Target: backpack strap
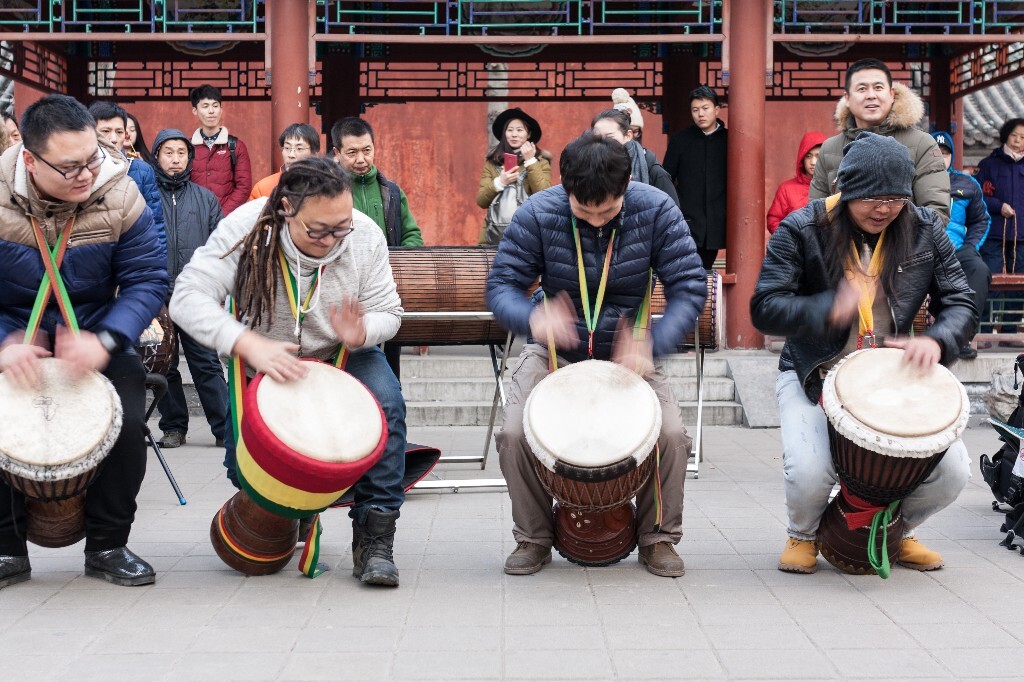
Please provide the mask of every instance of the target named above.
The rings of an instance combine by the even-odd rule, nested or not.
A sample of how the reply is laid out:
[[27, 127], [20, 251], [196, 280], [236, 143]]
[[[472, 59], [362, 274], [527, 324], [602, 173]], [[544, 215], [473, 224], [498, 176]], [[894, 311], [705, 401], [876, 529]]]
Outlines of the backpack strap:
[[230, 159], [232, 174], [234, 174], [237, 161], [236, 148], [237, 146], [238, 138], [229, 134], [227, 143]]

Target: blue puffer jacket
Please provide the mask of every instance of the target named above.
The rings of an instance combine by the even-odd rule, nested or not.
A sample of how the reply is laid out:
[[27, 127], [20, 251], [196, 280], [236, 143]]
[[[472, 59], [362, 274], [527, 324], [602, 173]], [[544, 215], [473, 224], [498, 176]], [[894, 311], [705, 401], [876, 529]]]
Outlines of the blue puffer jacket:
[[932, 135], [938, 145], [951, 151], [952, 162], [948, 170], [951, 197], [950, 220], [946, 227], [946, 231], [955, 249], [959, 249], [966, 243], [978, 251], [988, 235], [991, 222], [980, 184], [971, 176], [953, 169], [955, 162], [955, 148], [950, 133], [943, 131], [936, 131]]
[[[651, 269], [663, 283], [667, 301], [664, 317], [653, 326], [653, 344], [655, 356], [672, 353], [685, 334], [693, 328], [706, 299], [706, 276], [687, 225], [678, 207], [667, 195], [651, 186], [630, 182], [621, 212], [610, 224], [598, 230], [578, 220], [591, 307], [596, 298], [611, 230], [617, 227], [608, 283], [594, 338], [594, 358], [610, 360], [613, 337], [620, 317], [626, 316], [631, 324], [646, 295]], [[516, 213], [500, 242], [488, 279], [487, 304], [501, 325], [519, 335], [529, 335], [529, 319], [534, 303], [524, 294], [539, 277], [542, 289], [549, 297], [566, 290], [576, 306], [580, 344], [575, 352], [559, 351], [569, 362], [586, 359], [588, 334], [583, 313], [569, 199], [561, 184], [532, 195]]]
[[153, 167], [140, 158], [128, 157], [128, 169], [127, 174], [137, 185], [147, 205], [152, 212], [154, 224], [157, 230], [161, 246], [166, 249], [166, 229], [161, 197], [159, 192]]
[[[982, 188], [989, 214], [995, 221], [995, 228], [992, 232], [994, 238], [1002, 239], [1005, 231], [1006, 240], [1024, 239], [1024, 183], [1024, 159], [1015, 162], [1001, 147], [996, 149], [987, 157], [981, 160], [976, 178]], [[1001, 213], [1003, 203], [1009, 204], [1017, 214], [1017, 218], [1004, 219]], [[1016, 222], [1016, 237], [1013, 229]]]
[[[25, 329], [45, 269], [35, 243], [29, 213], [35, 214], [48, 241], [55, 243], [57, 233], [75, 217], [67, 251], [60, 269], [80, 328], [93, 332], [108, 331], [129, 348], [160, 311], [168, 286], [165, 255], [148, 209], [135, 183], [126, 176], [125, 161], [110, 153], [100, 168], [89, 199], [80, 204], [49, 202], [33, 197], [19, 143], [0, 156], [0, 343], [13, 332]], [[53, 339], [56, 327], [64, 323], [53, 297], [43, 315], [41, 328]]]

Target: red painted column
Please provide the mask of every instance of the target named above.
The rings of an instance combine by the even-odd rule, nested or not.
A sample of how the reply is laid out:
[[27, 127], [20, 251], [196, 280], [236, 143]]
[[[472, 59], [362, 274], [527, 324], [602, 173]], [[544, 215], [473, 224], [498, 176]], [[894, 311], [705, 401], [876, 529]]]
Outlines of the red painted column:
[[766, 208], [764, 202], [765, 171], [764, 167], [766, 56], [768, 36], [771, 26], [765, 3], [734, 0], [729, 2], [731, 14], [729, 42], [729, 89], [727, 223], [727, 272], [735, 275], [735, 284], [726, 285], [726, 347], [756, 349], [764, 346], [764, 336], [754, 328], [750, 318], [750, 302], [764, 255], [766, 224]]
[[270, 41], [271, 128], [274, 168], [279, 168], [282, 163], [281, 151], [277, 143], [278, 136], [291, 123], [309, 123], [309, 97], [308, 74], [310, 58], [309, 14], [310, 0], [276, 0], [272, 3], [267, 2]]

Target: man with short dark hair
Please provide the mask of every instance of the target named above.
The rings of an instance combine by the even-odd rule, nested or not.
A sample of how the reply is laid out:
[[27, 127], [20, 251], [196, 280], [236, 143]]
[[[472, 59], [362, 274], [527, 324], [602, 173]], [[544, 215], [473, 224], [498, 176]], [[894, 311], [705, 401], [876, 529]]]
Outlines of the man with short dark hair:
[[[146, 447], [144, 437], [145, 371], [132, 345], [159, 311], [168, 286], [164, 255], [150, 212], [135, 183], [126, 176], [126, 161], [104, 151], [96, 132], [96, 121], [82, 104], [64, 95], [49, 95], [27, 107], [22, 120], [23, 145], [9, 148], [0, 159], [0, 371], [16, 386], [31, 387], [39, 383], [39, 359], [53, 354], [73, 376], [96, 370], [110, 380], [120, 399], [123, 412], [120, 433], [85, 496], [85, 573], [122, 586], [154, 583], [154, 569], [126, 547], [146, 466]], [[31, 578], [26, 542], [27, 519], [24, 496], [0, 480], [0, 588]], [[40, 298], [42, 346], [30, 343], [24, 333], [39, 316], [32, 314], [38, 291], [49, 290], [49, 279], [44, 277], [43, 251], [63, 254], [55, 287], [66, 290], [67, 296]], [[77, 320], [78, 335], [67, 332]]]
[[89, 105], [89, 111], [96, 121], [98, 133], [101, 139], [105, 140], [126, 159], [128, 166], [127, 174], [137, 185], [153, 215], [153, 220], [161, 239], [161, 244], [166, 247], [166, 241], [164, 213], [153, 167], [142, 159], [124, 154], [124, 144], [128, 117], [126, 111], [115, 103], [98, 101]]
[[[638, 372], [656, 392], [662, 412], [659, 469], [637, 494], [640, 561], [656, 576], [682, 576], [685, 566], [673, 547], [682, 536], [683, 482], [690, 445], [675, 398], [656, 357], [673, 352], [702, 311], [706, 295], [705, 272], [683, 216], [668, 195], [648, 185], [630, 181], [632, 163], [626, 148], [616, 141], [589, 132], [567, 146], [559, 159], [562, 184], [534, 194], [517, 210], [499, 245], [488, 280], [487, 303], [499, 323], [508, 330], [528, 337], [512, 380], [502, 428], [496, 437], [502, 472], [509, 487], [517, 548], [505, 561], [504, 572], [514, 575], [534, 574], [550, 561], [554, 534], [551, 496], [546, 493], [533, 467], [534, 456], [524, 434], [524, 406], [531, 391], [549, 372], [548, 338], [554, 338], [560, 365], [590, 359], [611, 360]], [[647, 340], [634, 340], [633, 321], [643, 309], [653, 274], [663, 284], [667, 302], [664, 315]], [[527, 294], [538, 279], [546, 303]]]
[[[334, 158], [353, 178], [354, 208], [370, 217], [383, 231], [389, 246], [422, 246], [424, 242], [421, 231], [409, 209], [407, 197], [398, 185], [384, 176], [375, 165], [375, 143], [373, 129], [367, 121], [357, 117], [349, 117], [338, 120], [331, 130]], [[400, 380], [400, 344], [387, 342], [384, 346], [385, 355], [393, 372]]]
[[[168, 243], [167, 262], [171, 285], [167, 298], [169, 302], [176, 278], [190, 261], [196, 250], [205, 245], [223, 217], [218, 201], [211, 191], [190, 181], [195, 151], [185, 134], [176, 129], [164, 129], [157, 134], [152, 152], [157, 165], [156, 171], [160, 194], [166, 210]], [[223, 369], [216, 351], [202, 345], [175, 324], [179, 343], [167, 374], [168, 391], [158, 404], [162, 435], [160, 446], [166, 448], [176, 448], [185, 444], [189, 423], [189, 411], [178, 366], [178, 349], [183, 350], [191, 376], [217, 447], [223, 446], [224, 430], [227, 426], [228, 392]]]
[[227, 128], [221, 125], [223, 113], [221, 91], [212, 85], [204, 84], [191, 91], [192, 112], [198, 119], [200, 126], [192, 135], [191, 142], [196, 150], [191, 181], [210, 190], [217, 197], [225, 216], [247, 201], [252, 187], [252, 174], [249, 156], [245, 144], [239, 139], [229, 133]]
[[[315, 128], [308, 124], [293, 123], [286, 128], [277, 139], [282, 152], [283, 161], [282, 172], [291, 163], [320, 153], [320, 137]], [[255, 184], [249, 196], [250, 201], [262, 197], [268, 197], [279, 182], [281, 171], [264, 178]]]
[[720, 250], [726, 246], [727, 142], [727, 129], [719, 117], [720, 103], [716, 91], [703, 84], [688, 94], [693, 125], [677, 132], [670, 138], [663, 165], [675, 181], [680, 201], [680, 208], [691, 231], [705, 270], [712, 267]]
[[844, 147], [864, 131], [892, 137], [908, 148], [916, 169], [913, 185], [913, 204], [936, 210], [945, 224], [950, 217], [950, 183], [943, 158], [935, 142], [929, 134], [915, 127], [924, 115], [924, 106], [920, 98], [903, 84], [893, 82], [891, 73], [887, 65], [879, 60], [870, 58], [856, 61], [847, 70], [844, 95], [838, 103], [835, 116], [839, 133], [826, 140], [822, 145], [809, 192], [810, 201], [835, 194], [834, 188]]

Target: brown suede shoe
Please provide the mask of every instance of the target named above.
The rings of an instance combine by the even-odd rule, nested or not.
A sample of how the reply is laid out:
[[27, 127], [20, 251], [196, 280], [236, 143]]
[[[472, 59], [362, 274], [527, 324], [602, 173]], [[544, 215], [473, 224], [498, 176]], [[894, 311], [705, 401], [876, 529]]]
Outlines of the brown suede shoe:
[[518, 543], [517, 547], [507, 558], [504, 565], [504, 573], [511, 575], [529, 575], [540, 571], [543, 565], [550, 563], [552, 558], [550, 549], [534, 543], [523, 541]]
[[935, 570], [944, 567], [944, 561], [939, 553], [929, 549], [914, 537], [904, 538], [897, 561], [902, 566], [920, 571]]
[[817, 569], [817, 560], [818, 548], [816, 542], [797, 539], [792, 537], [787, 540], [785, 548], [780, 557], [778, 569], [782, 571], [807, 574], [813, 574]]
[[671, 543], [663, 541], [639, 548], [639, 560], [642, 565], [646, 565], [648, 571], [653, 574], [664, 577], [679, 577], [684, 575], [685, 571], [684, 563]]

